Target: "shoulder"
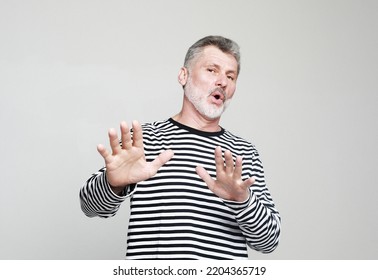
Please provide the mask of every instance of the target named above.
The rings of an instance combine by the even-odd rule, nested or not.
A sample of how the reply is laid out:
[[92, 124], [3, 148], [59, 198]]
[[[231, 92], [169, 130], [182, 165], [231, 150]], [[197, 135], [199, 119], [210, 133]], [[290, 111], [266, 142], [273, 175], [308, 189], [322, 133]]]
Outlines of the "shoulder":
[[168, 120], [161, 120], [159, 121], [149, 122], [141, 124], [144, 131], [158, 131], [166, 129], [168, 129], [173, 126], [172, 125]]
[[224, 128], [224, 132], [222, 136], [223, 140], [228, 143], [230, 149], [233, 150], [241, 151], [248, 154], [258, 155], [258, 151], [255, 145], [249, 140], [235, 134]]
[[148, 135], [157, 137], [171, 133], [174, 133], [175, 128], [173, 124], [168, 120], [159, 120], [161, 121], [156, 121], [142, 124], [143, 135], [146, 136]]
[[233, 133], [226, 129], [224, 129], [224, 134], [221, 136], [225, 139], [234, 145], [239, 145], [247, 147], [255, 147], [255, 146], [251, 141], [244, 138]]

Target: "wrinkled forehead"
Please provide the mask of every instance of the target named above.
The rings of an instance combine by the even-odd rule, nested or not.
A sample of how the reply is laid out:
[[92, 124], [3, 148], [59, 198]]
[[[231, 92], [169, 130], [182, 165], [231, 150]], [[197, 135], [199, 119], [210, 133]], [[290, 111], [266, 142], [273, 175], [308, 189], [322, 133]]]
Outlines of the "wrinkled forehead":
[[236, 59], [232, 54], [224, 52], [218, 48], [214, 46], [208, 46], [203, 48], [201, 52], [200, 52], [194, 57], [190, 63], [190, 67], [200, 66], [211, 65], [215, 65], [229, 72], [230, 71], [238, 73], [238, 63]]

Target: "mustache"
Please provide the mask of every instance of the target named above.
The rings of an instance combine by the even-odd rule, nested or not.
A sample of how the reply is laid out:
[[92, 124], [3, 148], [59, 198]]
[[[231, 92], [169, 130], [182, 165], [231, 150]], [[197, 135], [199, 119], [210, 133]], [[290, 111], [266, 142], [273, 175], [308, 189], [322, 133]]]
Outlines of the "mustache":
[[224, 89], [220, 87], [217, 87], [210, 91], [209, 95], [211, 95], [215, 93], [215, 92], [219, 93], [223, 95], [223, 99], [226, 100], [226, 93]]

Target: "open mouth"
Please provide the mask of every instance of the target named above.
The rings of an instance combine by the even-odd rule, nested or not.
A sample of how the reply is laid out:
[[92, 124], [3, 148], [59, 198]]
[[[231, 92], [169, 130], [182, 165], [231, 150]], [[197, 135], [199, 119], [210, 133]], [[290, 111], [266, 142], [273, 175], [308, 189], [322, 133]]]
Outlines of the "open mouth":
[[224, 103], [226, 99], [226, 95], [224, 90], [222, 89], [224, 88], [216, 87], [218, 88], [214, 88], [210, 93], [211, 98], [213, 103], [219, 106], [223, 104]]
[[212, 100], [213, 103], [218, 105], [218, 106], [222, 105], [225, 99], [225, 96], [221, 93], [216, 91], [211, 94]]
[[210, 95], [216, 100], [224, 101], [225, 100], [225, 96], [222, 92], [216, 91], [215, 91]]

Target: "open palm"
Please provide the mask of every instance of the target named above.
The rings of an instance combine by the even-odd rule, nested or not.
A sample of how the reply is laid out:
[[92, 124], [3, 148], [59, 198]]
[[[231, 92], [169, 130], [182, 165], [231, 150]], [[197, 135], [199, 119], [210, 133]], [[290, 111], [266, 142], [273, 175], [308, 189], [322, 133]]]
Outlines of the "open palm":
[[142, 129], [140, 125], [137, 121], [133, 121], [132, 125], [133, 131], [133, 137], [131, 138], [130, 130], [126, 122], [121, 122], [120, 128], [121, 132], [121, 146], [115, 129], [110, 129], [108, 134], [111, 149], [110, 153], [102, 144], [98, 145], [97, 149], [105, 161], [107, 179], [112, 188], [123, 188], [128, 185], [148, 179], [155, 175], [160, 167], [162, 166], [172, 158], [173, 154], [173, 150], [167, 150], [163, 152], [151, 162], [146, 162], [144, 151]]
[[219, 197], [223, 199], [242, 202], [246, 200], [250, 196], [249, 187], [254, 184], [256, 178], [252, 177], [242, 181], [242, 157], [236, 157], [235, 164], [234, 163], [231, 152], [227, 150], [224, 153], [224, 161], [222, 155], [222, 151], [220, 147], [215, 148], [216, 177], [214, 180], [202, 166], [197, 166], [196, 171], [198, 175], [202, 178], [207, 185], [211, 191]]

